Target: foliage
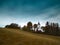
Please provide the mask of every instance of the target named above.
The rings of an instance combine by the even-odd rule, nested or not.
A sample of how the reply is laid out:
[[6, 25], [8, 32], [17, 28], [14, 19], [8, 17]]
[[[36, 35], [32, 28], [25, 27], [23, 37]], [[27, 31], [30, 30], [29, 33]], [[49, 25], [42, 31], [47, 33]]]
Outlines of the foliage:
[[[32, 22], [28, 22], [26, 27], [25, 25], [24, 27], [23, 25], [22, 30], [32, 32], [41, 33], [46, 34], [59, 36], [60, 34], [60, 28], [58, 23], [51, 23], [47, 21], [45, 26], [42, 26], [41, 29], [45, 31], [44, 33], [38, 30], [38, 24], [40, 23], [36, 24], [33, 25]], [[11, 25], [6, 25], [5, 28], [11, 28], [16, 29], [20, 29], [22, 28], [17, 25], [19, 24], [13, 23], [9, 24]], [[34, 31], [33, 29], [34, 27]]]
[[60, 29], [59, 28], [59, 24], [57, 23], [50, 23], [49, 25], [49, 22], [46, 22], [46, 26], [42, 28], [44, 29], [46, 34], [57, 35], [59, 35]]
[[19, 29], [21, 28], [17, 25], [19, 24], [13, 23], [9, 24], [11, 25], [6, 25], [5, 28], [11, 28], [15, 29]]
[[27, 24], [27, 28], [28, 30], [32, 30], [32, 22], [28, 22]]
[[22, 30], [27, 31], [27, 26], [23, 26], [22, 29]]
[[37, 29], [37, 24], [34, 24], [33, 28], [34, 26], [34, 31], [36, 27]]

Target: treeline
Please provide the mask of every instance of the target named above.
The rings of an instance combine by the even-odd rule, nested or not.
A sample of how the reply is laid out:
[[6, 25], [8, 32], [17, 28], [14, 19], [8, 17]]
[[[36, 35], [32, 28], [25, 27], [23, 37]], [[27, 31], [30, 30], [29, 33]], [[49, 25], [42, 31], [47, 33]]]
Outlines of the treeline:
[[[50, 23], [50, 22], [46, 22], [45, 26], [40, 26], [40, 23], [38, 22], [38, 24], [32, 24], [32, 22], [28, 22], [27, 25], [25, 25], [23, 27], [21, 27], [17, 24], [16, 23], [12, 23], [10, 25], [6, 25], [5, 28], [21, 29], [20, 30], [29, 31], [29, 32], [42, 33], [42, 34], [56, 35], [56, 36], [60, 36], [60, 28], [58, 23]], [[39, 28], [41, 28], [40, 30]], [[40, 26], [40, 27], [39, 26]], [[42, 30], [42, 31], [41, 31]]]
[[5, 28], [10, 28], [17, 29], [21, 29], [21, 28], [18, 24], [14, 23], [9, 24], [11, 25], [6, 25]]
[[46, 23], [45, 27], [41, 27], [44, 31], [45, 29], [45, 34], [56, 35], [60, 35], [60, 28], [58, 23], [52, 23], [46, 22]]

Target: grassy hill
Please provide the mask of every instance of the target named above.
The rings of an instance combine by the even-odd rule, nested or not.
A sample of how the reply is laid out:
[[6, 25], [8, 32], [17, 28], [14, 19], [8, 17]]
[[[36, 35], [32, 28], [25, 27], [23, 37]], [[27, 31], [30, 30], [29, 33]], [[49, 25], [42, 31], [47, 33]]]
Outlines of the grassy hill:
[[0, 28], [0, 45], [60, 45], [60, 37], [56, 36], [52, 36], [40, 34], [36, 34], [27, 32], [21, 30], [15, 29], [10, 29]]

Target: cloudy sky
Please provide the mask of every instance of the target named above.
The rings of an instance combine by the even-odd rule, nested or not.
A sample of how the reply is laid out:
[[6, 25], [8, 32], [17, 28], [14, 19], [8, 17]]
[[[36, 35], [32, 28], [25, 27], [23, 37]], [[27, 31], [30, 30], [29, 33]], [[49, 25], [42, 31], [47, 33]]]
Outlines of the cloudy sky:
[[60, 24], [60, 0], [0, 0], [0, 27], [3, 27], [8, 24], [12, 23], [16, 23], [22, 26], [26, 24], [26, 23], [30, 21], [34, 23], [36, 23], [40, 22], [42, 26], [43, 25], [47, 22], [46, 21], [52, 22], [56, 22]]

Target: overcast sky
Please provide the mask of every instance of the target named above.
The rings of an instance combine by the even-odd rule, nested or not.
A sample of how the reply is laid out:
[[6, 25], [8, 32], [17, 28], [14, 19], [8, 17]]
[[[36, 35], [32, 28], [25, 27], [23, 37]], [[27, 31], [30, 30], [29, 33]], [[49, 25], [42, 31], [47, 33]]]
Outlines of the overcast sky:
[[3, 27], [8, 24], [12, 23], [16, 23], [22, 26], [26, 24], [26, 23], [30, 21], [34, 23], [36, 23], [40, 22], [42, 26], [43, 25], [47, 22], [46, 21], [59, 23], [60, 25], [60, 0], [0, 0], [0, 27]]

